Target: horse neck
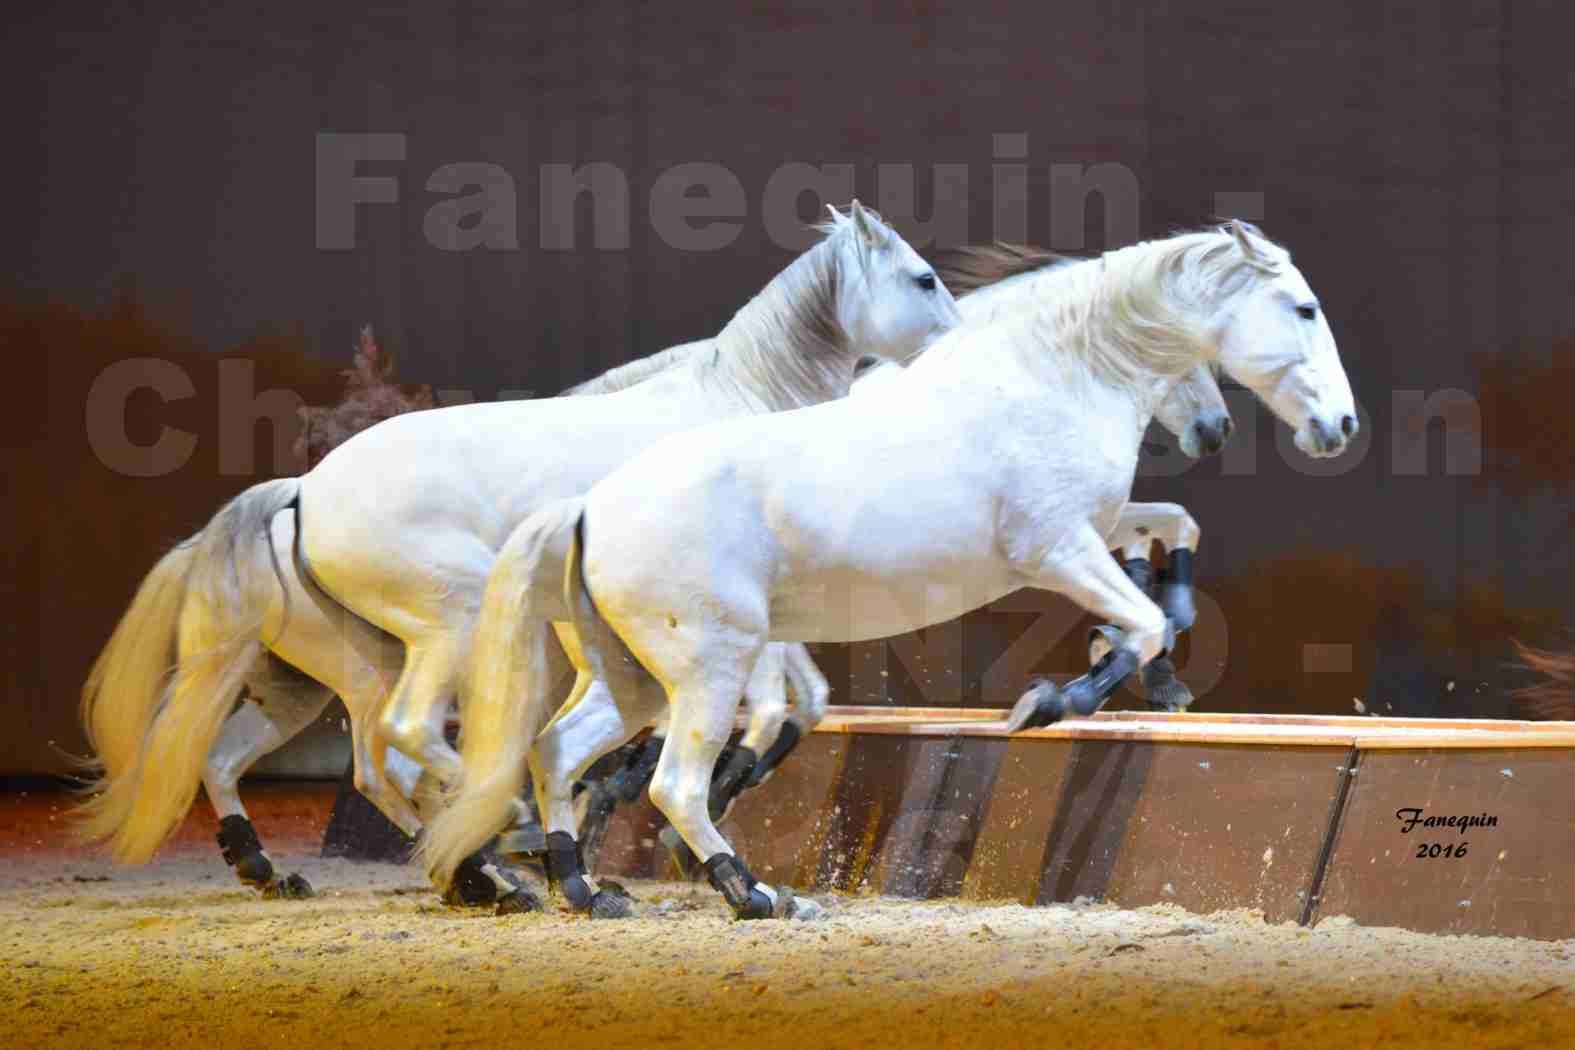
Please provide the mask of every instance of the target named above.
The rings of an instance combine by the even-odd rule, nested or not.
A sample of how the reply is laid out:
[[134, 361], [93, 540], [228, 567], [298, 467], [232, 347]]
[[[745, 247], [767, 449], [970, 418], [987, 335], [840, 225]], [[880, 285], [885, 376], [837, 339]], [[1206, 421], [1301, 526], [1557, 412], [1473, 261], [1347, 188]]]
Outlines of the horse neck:
[[709, 387], [758, 411], [784, 411], [846, 396], [850, 388], [857, 359], [836, 315], [841, 276], [839, 260], [829, 238], [801, 256], [744, 306], [714, 340], [717, 352], [703, 369]]
[[687, 361], [698, 351], [710, 345], [708, 339], [696, 342], [678, 345], [612, 369], [598, 376], [567, 389], [559, 396], [588, 396], [617, 392], [640, 384], [652, 377]]

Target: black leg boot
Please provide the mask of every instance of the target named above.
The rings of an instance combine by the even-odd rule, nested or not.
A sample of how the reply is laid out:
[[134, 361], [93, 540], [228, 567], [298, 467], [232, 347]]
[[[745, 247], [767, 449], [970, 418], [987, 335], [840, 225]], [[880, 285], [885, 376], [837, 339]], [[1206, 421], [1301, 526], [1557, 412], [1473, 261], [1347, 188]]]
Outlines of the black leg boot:
[[234, 868], [238, 877], [242, 882], [259, 890], [267, 898], [299, 899], [312, 897], [315, 893], [309, 883], [301, 875], [293, 873], [282, 878], [277, 877], [271, 861], [266, 854], [251, 822], [245, 816], [233, 815], [221, 819], [216, 838], [226, 863]]
[[739, 920], [765, 919], [773, 917], [776, 901], [773, 896], [763, 891], [747, 868], [731, 854], [719, 853], [705, 863], [704, 868], [711, 885], [721, 893]]
[[618, 888], [598, 886], [595, 880], [585, 873], [578, 845], [571, 834], [559, 831], [547, 834], [549, 880], [553, 888], [562, 894], [572, 910], [596, 918], [623, 918], [632, 914], [632, 899]]
[[1171, 622], [1178, 633], [1190, 629], [1197, 618], [1193, 593], [1194, 551], [1181, 548], [1169, 553], [1166, 568], [1159, 576], [1157, 603]]
[[1061, 688], [1046, 679], [1033, 680], [1008, 717], [1007, 726], [1010, 732], [1050, 725], [1069, 715], [1086, 716], [1095, 713], [1120, 683], [1138, 669], [1138, 655], [1127, 649], [1117, 649], [1107, 654], [1090, 672]]
[[775, 770], [798, 745], [802, 738], [802, 732], [797, 724], [789, 720], [784, 723], [776, 739], [772, 745], [760, 759], [746, 781], [745, 787], [756, 787], [768, 780]]
[[622, 765], [600, 782], [595, 783], [588, 789], [592, 792], [580, 829], [580, 840], [587, 870], [593, 870], [612, 817], [618, 805], [637, 801], [652, 778], [662, 750], [663, 737], [649, 736], [634, 748]]
[[450, 883], [443, 896], [445, 904], [454, 907], [475, 907], [495, 905], [498, 914], [510, 914], [543, 910], [543, 905], [539, 897], [503, 867], [489, 849], [482, 849], [468, 856], [456, 869]]

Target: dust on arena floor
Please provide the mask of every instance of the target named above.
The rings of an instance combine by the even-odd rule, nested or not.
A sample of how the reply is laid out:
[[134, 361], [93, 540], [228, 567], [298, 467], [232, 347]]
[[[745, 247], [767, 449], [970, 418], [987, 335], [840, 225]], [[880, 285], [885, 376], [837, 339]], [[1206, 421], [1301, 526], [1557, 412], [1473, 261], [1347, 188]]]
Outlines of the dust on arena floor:
[[21, 1047], [313, 1046], [399, 1048], [489, 1047], [521, 1043], [617, 1048], [703, 1041], [762, 1048], [894, 1044], [905, 1048], [1082, 1044], [1106, 1047], [1418, 1046], [1446, 1041], [1502, 1047], [1575, 1045], [1575, 943], [1427, 935], [1326, 920], [1313, 930], [1266, 922], [1248, 910], [1197, 916], [1172, 907], [1125, 910], [1093, 903], [1039, 907], [821, 896], [830, 913], [818, 923], [737, 924], [707, 886], [632, 882], [640, 913], [632, 920], [601, 922], [553, 914], [508, 917], [442, 908], [414, 868], [319, 859], [313, 838], [327, 802], [285, 790], [274, 794], [257, 819], [283, 868], [302, 871], [320, 891], [312, 901], [262, 901], [237, 885], [210, 845], [212, 818], [198, 808], [169, 852], [147, 869], [120, 869], [88, 852], [62, 847], [65, 798], [0, 798], [0, 957], [9, 980], [0, 1008], [4, 1044]]

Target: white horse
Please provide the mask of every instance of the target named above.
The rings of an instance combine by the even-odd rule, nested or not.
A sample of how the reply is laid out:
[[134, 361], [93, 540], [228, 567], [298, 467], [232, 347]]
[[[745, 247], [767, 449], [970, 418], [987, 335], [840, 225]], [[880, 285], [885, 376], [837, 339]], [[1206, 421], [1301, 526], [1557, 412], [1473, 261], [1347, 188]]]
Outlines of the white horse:
[[[348, 712], [357, 784], [363, 794], [409, 836], [421, 829], [413, 808], [422, 767], [390, 748], [385, 757], [386, 776], [372, 776], [377, 764], [369, 755], [377, 744], [375, 728], [383, 699], [400, 672], [403, 656], [399, 643], [346, 611], [314, 600], [292, 557], [296, 534], [294, 512], [285, 508], [268, 524], [270, 546], [252, 555], [260, 565], [271, 559], [278, 580], [256, 579], [251, 586], [268, 591], [260, 629], [264, 642], [252, 667], [241, 675], [249, 701], [236, 706], [213, 739], [199, 776], [219, 823], [218, 844], [240, 880], [271, 897], [310, 897], [313, 888], [299, 874], [277, 874], [238, 793], [240, 779], [259, 759], [281, 747], [318, 718], [337, 692]], [[138, 746], [153, 728], [164, 738], [175, 739], [187, 730], [180, 718], [160, 715], [165, 675], [170, 664], [195, 674], [190, 649], [182, 661], [176, 633], [193, 565], [206, 563], [215, 543], [236, 542], [228, 522], [254, 495], [246, 494], [217, 516], [207, 530], [177, 547], [151, 572], [91, 673], [84, 695], [83, 722], [97, 751], [97, 770], [118, 795], [88, 808], [91, 817], [103, 807], [104, 821], [89, 819], [89, 834], [160, 825], [148, 815], [123, 824], [140, 804], [180, 818], [182, 792], [190, 790], [189, 770], [148, 781]], [[710, 344], [702, 342], [675, 347], [619, 367], [563, 392], [565, 397], [608, 393], [627, 388], [681, 363]], [[481, 898], [500, 887], [480, 870], [462, 872], [461, 899]], [[143, 860], [159, 845], [163, 838], [123, 843], [122, 860]], [[289, 659], [315, 671], [321, 680], [300, 671]]]
[[[846, 394], [856, 360], [865, 355], [904, 361], [958, 322], [954, 301], [927, 265], [900, 237], [855, 202], [848, 217], [836, 213], [824, 239], [797, 259], [684, 363], [633, 388], [601, 397], [473, 405], [396, 417], [350, 439], [305, 476], [258, 485], [228, 505], [203, 532], [160, 562], [113, 637], [87, 690], [84, 715], [106, 772], [103, 792], [87, 805], [86, 833], [109, 839], [122, 860], [146, 860], [178, 821], [195, 793], [205, 756], [265, 646], [370, 714], [357, 749], [357, 786], [384, 784], [383, 742], [391, 743], [440, 779], [458, 777], [458, 758], [442, 736], [449, 703], [457, 693], [472, 620], [496, 549], [518, 521], [544, 502], [585, 491], [597, 479], [663, 436], [717, 420], [808, 405]], [[282, 566], [266, 534], [294, 507], [298, 569], [318, 608], [345, 632], [330, 653], [289, 649], [289, 607], [280, 621], [269, 622]], [[399, 679], [385, 703], [383, 632], [405, 644]], [[408, 834], [421, 827], [420, 818], [396, 791], [374, 797]], [[474, 857], [475, 874], [508, 895], [518, 890]], [[168, 652], [179, 652], [179, 669], [166, 695], [160, 679]], [[543, 625], [536, 638], [543, 664], [554, 655]]]
[[[711, 784], [710, 813], [719, 822], [739, 794], [764, 782], [824, 715], [826, 684], [804, 649], [796, 644], [783, 650], [797, 697], [807, 692], [800, 680], [811, 675], [819, 679], [818, 704], [797, 703], [789, 720], [786, 696], [771, 695], [770, 684], [782, 677], [769, 668], [757, 671], [755, 687], [745, 691], [749, 725], [739, 742], [724, 749]], [[1036, 248], [999, 242], [956, 249], [936, 266], [937, 273], [955, 296], [965, 325], [983, 325], [1041, 301], [1054, 284], [1036, 280], [1061, 267], [1091, 264], [1098, 260], [1059, 255]], [[1191, 563], [1202, 532], [1182, 506], [1168, 503], [1128, 503], [1110, 537], [1112, 547], [1121, 551], [1123, 569], [1145, 593], [1154, 585], [1151, 546], [1157, 541], [1167, 553], [1167, 566], [1156, 599], [1181, 632], [1191, 627], [1195, 616], [1191, 591]], [[1200, 363], [1178, 380], [1156, 408], [1155, 421], [1175, 435], [1184, 454], [1194, 458], [1219, 452], [1234, 426], [1210, 364]], [[604, 782], [592, 783], [578, 827], [585, 867], [591, 871], [615, 804], [636, 800], [653, 775], [667, 731], [665, 712], [651, 733]], [[1189, 707], [1193, 697], [1166, 656], [1144, 665], [1143, 678], [1151, 707], [1175, 711]], [[898, 381], [905, 370], [890, 361], [861, 366], [850, 392], [855, 399]], [[659, 835], [685, 869], [692, 858], [670, 825]], [[1091, 638], [1091, 664], [1105, 657], [1113, 628], [1098, 627]], [[761, 659], [773, 659], [769, 645]], [[762, 742], [775, 742], [762, 752]]]
[[[1167, 649], [1174, 631], [1163, 613], [1117, 566], [1106, 547], [1131, 488], [1143, 429], [1169, 385], [1201, 361], [1216, 361], [1295, 428], [1297, 447], [1316, 457], [1339, 454], [1357, 430], [1354, 402], [1329, 328], [1306, 281], [1283, 250], [1239, 223], [1110, 252], [1098, 266], [1065, 267], [1044, 304], [947, 337], [882, 395], [712, 427], [662, 442], [595, 486], [586, 497], [546, 508], [521, 526], [508, 544], [544, 553], [568, 546], [566, 594], [586, 655], [611, 690], [594, 713], [552, 723], [538, 737], [530, 758], [554, 863], [573, 863], [572, 814], [563, 780], [542, 775], [541, 753], [573, 751], [590, 762], [671, 705], [670, 735], [649, 790], [741, 919], [794, 913], [791, 897], [755, 881], [716, 829], [706, 808], [711, 770], [729, 735], [744, 684], [767, 640], [850, 641], [890, 636], [950, 619], [1027, 585], [1059, 591], [1124, 631], [1108, 665], [1061, 690], [1039, 686], [1024, 694], [1013, 722], [1023, 724], [1094, 710], [1120, 680]], [[529, 733], [552, 698], [531, 689], [512, 724]], [[467, 769], [467, 785], [508, 771], [477, 765]]]
[[[1112, 549], [1119, 550], [1122, 568], [1142, 591], [1154, 590], [1158, 603], [1179, 632], [1190, 628], [1195, 619], [1192, 580], [1193, 561], [1201, 532], [1194, 518], [1180, 505], [1169, 503], [1127, 503], [1107, 539]], [[1094, 259], [1064, 256], [1027, 246], [999, 243], [962, 248], [937, 269], [957, 296], [966, 324], [987, 323], [1004, 317], [1021, 306], [1043, 303], [1060, 281], [1055, 272], [1065, 267], [1093, 263]], [[1153, 419], [1177, 437], [1182, 453], [1193, 458], [1217, 453], [1228, 439], [1234, 426], [1214, 375], [1214, 363], [1204, 360], [1183, 375], [1157, 405]], [[1193, 698], [1166, 654], [1142, 666], [1142, 675], [1150, 706], [1170, 711], [1184, 710]], [[1091, 663], [1096, 664], [1108, 654], [1115, 629], [1107, 625], [1094, 629], [1090, 649]], [[1157, 578], [1149, 558], [1154, 541], [1168, 554], [1166, 568]]]

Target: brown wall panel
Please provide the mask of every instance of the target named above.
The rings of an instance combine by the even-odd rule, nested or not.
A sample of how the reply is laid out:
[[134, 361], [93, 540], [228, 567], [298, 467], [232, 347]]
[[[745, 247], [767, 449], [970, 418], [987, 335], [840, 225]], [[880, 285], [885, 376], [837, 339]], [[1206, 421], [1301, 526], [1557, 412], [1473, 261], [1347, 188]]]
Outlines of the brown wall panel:
[[1133, 907], [1169, 901], [1196, 912], [1243, 907], [1263, 910], [1266, 921], [1298, 920], [1321, 852], [1346, 759], [1345, 752], [1332, 749], [1082, 742], [1049, 841], [1041, 900], [1067, 900], [1083, 894]]
[[1010, 742], [1004, 739], [957, 737], [950, 741], [944, 756], [946, 767], [920, 853], [914, 865], [913, 896], [924, 898], [953, 897], [960, 893], [976, 854], [986, 813]]
[[[1484, 750], [1364, 751], [1339, 827], [1316, 917], [1346, 915], [1365, 925], [1389, 925], [1430, 932], [1491, 934], [1555, 939], [1575, 936], [1575, 879], [1575, 810], [1570, 807], [1571, 785], [1575, 783], [1575, 751], [1568, 749]], [[1403, 808], [1421, 808], [1428, 816], [1495, 815], [1497, 826], [1466, 829], [1416, 827], [1405, 833], [1396, 812]], [[1468, 845], [1465, 857], [1417, 857], [1418, 845]]]
[[912, 866], [919, 852], [942, 776], [947, 738], [855, 733], [848, 736], [848, 754], [836, 786], [829, 829], [811, 887], [846, 892], [868, 891], [912, 895]]
[[1070, 741], [1015, 739], [1005, 741], [990, 798], [982, 812], [961, 890], [962, 896], [977, 900], [1009, 899], [1027, 903], [1036, 902], [1048, 833], [1076, 743]]
[[666, 820], [645, 795], [636, 802], [619, 806], [607, 829], [599, 854], [591, 864], [594, 873], [647, 878], [666, 878], [675, 877], [665, 849], [655, 840]]
[[[1440, 726], [1422, 748], [1418, 724], [1374, 719], [1330, 729], [1317, 743], [1268, 742], [1256, 725], [1201, 725], [1221, 736], [1204, 740], [1127, 738], [1133, 719], [1109, 719], [1067, 727], [1067, 735], [1000, 736], [992, 726], [968, 727], [915, 711], [910, 727], [849, 716], [837, 731], [813, 733], [766, 788], [745, 793], [721, 828], [760, 879], [805, 890], [1049, 903], [1085, 896], [1130, 906], [1169, 902], [1200, 913], [1230, 908], [1257, 908], [1271, 922], [1301, 920], [1328, 848], [1315, 918], [1347, 914], [1361, 923], [1430, 931], [1561, 938], [1575, 935], [1575, 901], [1567, 892], [1575, 862], [1575, 818], [1566, 806], [1575, 773], [1575, 748], [1554, 746], [1555, 731], [1538, 734], [1489, 723]], [[655, 838], [662, 819], [645, 803], [623, 808], [608, 836], [600, 868], [610, 873], [673, 878], [675, 872]], [[1494, 827], [1402, 832], [1395, 812], [1407, 806], [1429, 815], [1493, 815]], [[1468, 844], [1466, 857], [1417, 858], [1418, 843]], [[1348, 774], [1357, 729], [1366, 729], [1355, 776]]]

